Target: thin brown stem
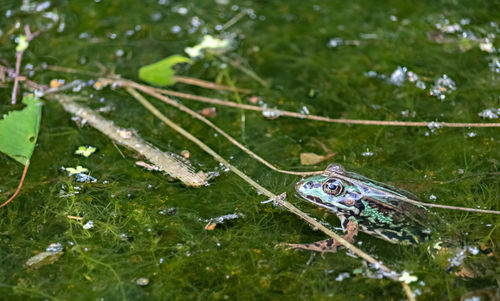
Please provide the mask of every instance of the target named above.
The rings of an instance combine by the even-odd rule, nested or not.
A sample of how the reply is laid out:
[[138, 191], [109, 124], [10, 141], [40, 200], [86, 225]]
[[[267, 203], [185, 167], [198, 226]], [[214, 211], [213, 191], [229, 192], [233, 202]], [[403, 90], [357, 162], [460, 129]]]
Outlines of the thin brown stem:
[[[12, 104], [16, 104], [17, 95], [19, 82], [20, 78], [19, 79], [21, 63], [22, 59], [25, 49], [16, 52], [16, 58], [15, 73], [14, 84], [12, 94], [12, 98], [11, 102]], [[25, 29], [26, 38], [27, 44], [41, 32], [38, 31], [34, 33], [31, 33], [29, 26], [30, 25], [26, 25], [24, 29]]]
[[[290, 117], [309, 120], [320, 121], [332, 123], [368, 125], [397, 126], [420, 127], [429, 127], [430, 122], [422, 121], [409, 122], [405, 121], [391, 121], [369, 120], [350, 119], [336, 118], [338, 119], [314, 115], [307, 115], [300, 113], [282, 110], [277, 110], [278, 114], [282, 116]], [[240, 104], [224, 100], [196, 95], [180, 92], [157, 88], [150, 88], [162, 94], [213, 104], [237, 108], [247, 110], [262, 112], [266, 110], [266, 108], [254, 105], [244, 104]], [[500, 127], [500, 123], [463, 123], [441, 122], [437, 122], [433, 125], [440, 127], [452, 127], [456, 128], [477, 127]]]
[[95, 72], [77, 69], [64, 67], [51, 65], [47, 65], [45, 69], [50, 70], [60, 72], [76, 74], [88, 75], [89, 76], [98, 77], [103, 76], [103, 74]]
[[15, 71], [14, 86], [13, 85], [11, 104], [16, 104], [17, 93], [18, 89], [19, 81], [20, 68], [23, 54], [24, 51], [18, 51], [20, 52], [16, 52], [16, 60]]
[[28, 169], [29, 163], [25, 165], [21, 179], [15, 192], [14, 193], [7, 201], [0, 205], [0, 208], [4, 207], [6, 205], [12, 201], [18, 194], [19, 193], [24, 181]]
[[[195, 78], [182, 76], [174, 76], [174, 81], [197, 86], [209, 89], [220, 90], [231, 91], [235, 90], [233, 88], [228, 86], [222, 85], [207, 81]], [[250, 90], [241, 88], [236, 88], [238, 92], [247, 94], [252, 92]]]

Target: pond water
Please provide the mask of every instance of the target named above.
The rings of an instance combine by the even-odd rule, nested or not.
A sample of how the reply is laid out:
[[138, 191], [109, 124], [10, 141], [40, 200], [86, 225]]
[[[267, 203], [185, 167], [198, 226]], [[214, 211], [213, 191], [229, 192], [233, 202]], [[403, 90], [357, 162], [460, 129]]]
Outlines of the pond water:
[[[163, 0], [151, 1], [51, 1], [0, 1], [0, 63], [15, 65], [15, 40], [22, 32], [16, 22], [42, 32], [30, 44], [23, 57], [23, 73], [39, 84], [47, 84], [53, 79], [90, 81], [97, 77], [45, 69], [46, 64], [96, 72], [107, 71], [138, 82], [137, 69], [173, 54], [187, 55], [183, 49], [198, 44], [207, 33], [230, 41], [230, 50], [218, 56], [207, 55], [177, 68], [177, 74], [250, 89], [251, 94], [216, 91], [179, 83], [172, 90], [250, 104], [252, 95], [268, 107], [335, 118], [429, 122], [429, 127], [398, 127], [337, 124], [290, 118], [265, 119], [261, 113], [219, 106], [212, 121], [247, 147], [275, 165], [288, 170], [320, 170], [333, 161], [366, 176], [413, 192], [426, 202], [495, 210], [500, 210], [499, 128], [442, 128], [431, 122], [492, 122], [500, 107], [499, 1], [396, 1], [235, 1], [229, 0], [183, 1]], [[205, 188], [190, 188], [161, 174], [134, 165], [140, 158], [136, 153], [118, 146], [91, 126], [79, 127], [59, 104], [45, 100], [39, 137], [21, 194], [9, 205], [0, 209], [0, 300], [120, 300], [221, 299], [402, 300], [407, 297], [398, 282], [378, 277], [377, 271], [343, 250], [323, 256], [276, 247], [281, 242], [306, 243], [327, 238], [298, 217], [270, 203], [261, 204], [267, 199], [200, 149], [155, 118], [122, 89], [97, 90], [84, 85], [68, 92], [122, 127], [131, 128], [158, 148], [177, 153], [188, 149], [191, 163], [199, 170], [219, 173]], [[420, 300], [456, 300], [470, 291], [499, 287], [498, 243], [500, 239], [498, 215], [431, 209], [445, 221], [431, 242], [417, 246], [394, 245], [363, 233], [358, 236], [357, 245], [395, 271], [407, 271], [419, 279], [409, 284]], [[275, 193], [287, 192], [288, 200], [310, 215], [335, 227], [341, 226], [336, 216], [294, 197], [294, 185], [301, 177], [276, 173], [254, 160], [202, 123], [173, 108], [150, 99], [165, 114], [262, 185]], [[0, 188], [2, 201], [13, 193], [23, 170], [20, 164], [0, 153]], [[431, 255], [426, 249], [438, 240], [480, 252], [467, 252], [465, 262], [448, 273], [448, 256]], [[26, 267], [26, 261], [51, 246], [63, 252], [57, 261], [35, 268]], [[336, 154], [324, 162], [306, 168], [300, 164], [300, 153], [325, 154], [329, 151]], [[86, 167], [97, 181], [78, 182], [61, 168], [81, 166]], [[23, 107], [10, 105], [11, 83], [1, 83], [0, 114]], [[206, 231], [207, 220], [234, 212], [239, 216]], [[94, 146], [98, 150], [87, 158], [73, 153], [80, 146]], [[182, 99], [182, 103], [199, 111], [209, 105]]]

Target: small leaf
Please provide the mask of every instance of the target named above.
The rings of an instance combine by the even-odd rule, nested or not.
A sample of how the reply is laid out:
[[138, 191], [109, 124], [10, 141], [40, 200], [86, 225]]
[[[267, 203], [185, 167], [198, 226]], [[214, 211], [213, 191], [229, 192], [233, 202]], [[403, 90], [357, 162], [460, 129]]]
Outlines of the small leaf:
[[192, 58], [201, 56], [202, 52], [206, 50], [211, 51], [216, 53], [219, 52], [224, 52], [228, 50], [230, 46], [229, 41], [227, 40], [215, 38], [210, 35], [204, 35], [202, 42], [192, 47], [186, 47], [185, 52]]
[[79, 165], [76, 168], [68, 167], [64, 169], [70, 173], [70, 175], [80, 174], [81, 173], [88, 172], [88, 169], [83, 167]]
[[409, 284], [418, 280], [418, 277], [414, 276], [410, 274], [406, 271], [405, 270], [401, 276], [400, 276], [398, 280], [407, 284]]
[[162, 86], [166, 86], [175, 84], [174, 78], [175, 72], [172, 67], [177, 64], [182, 63], [187, 63], [191, 64], [193, 62], [190, 59], [179, 55], [173, 55], [164, 59], [152, 64], [144, 66], [139, 69], [139, 78], [151, 84]]
[[84, 157], [88, 157], [96, 151], [96, 148], [91, 146], [80, 146], [75, 152], [75, 154], [78, 154], [84, 156]]
[[24, 165], [28, 164], [33, 152], [36, 142], [39, 130], [41, 115], [41, 102], [31, 94], [24, 97], [22, 102], [27, 105], [23, 110], [9, 112], [5, 118], [0, 121], [0, 152], [2, 152]]
[[26, 35], [22, 35], [18, 37], [17, 45], [16, 48], [16, 52], [20, 52], [26, 50], [29, 44], [28, 40]]

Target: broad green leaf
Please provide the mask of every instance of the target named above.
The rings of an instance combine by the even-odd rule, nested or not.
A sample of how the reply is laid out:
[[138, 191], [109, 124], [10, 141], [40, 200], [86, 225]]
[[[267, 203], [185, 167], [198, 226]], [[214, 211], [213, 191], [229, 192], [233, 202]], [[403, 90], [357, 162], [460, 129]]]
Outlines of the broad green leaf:
[[5, 118], [0, 121], [0, 152], [2, 152], [24, 165], [28, 164], [33, 152], [37, 138], [39, 130], [41, 115], [41, 102], [31, 94], [24, 97], [22, 101], [27, 106], [22, 110], [9, 112]]
[[152, 64], [144, 66], [139, 69], [139, 78], [149, 83], [160, 86], [166, 86], [175, 84], [174, 77], [175, 72], [172, 67], [179, 63], [192, 63], [191, 59], [178, 55], [173, 55], [164, 59]]

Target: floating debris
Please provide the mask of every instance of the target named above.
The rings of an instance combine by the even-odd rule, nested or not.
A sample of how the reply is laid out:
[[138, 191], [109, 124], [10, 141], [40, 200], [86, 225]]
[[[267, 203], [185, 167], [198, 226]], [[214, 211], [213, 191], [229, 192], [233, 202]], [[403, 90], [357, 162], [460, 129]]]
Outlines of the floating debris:
[[460, 24], [449, 24], [449, 20], [445, 19], [445, 24], [441, 24], [439, 23], [435, 24], [436, 28], [442, 32], [445, 33], [453, 33], [457, 32], [462, 31], [462, 28]]
[[117, 132], [121, 138], [126, 139], [132, 138], [132, 132], [130, 130], [120, 129], [118, 130], [117, 131]]
[[262, 114], [265, 117], [269, 119], [275, 119], [281, 116], [281, 114], [282, 114], [280, 110], [276, 108], [273, 108], [263, 107]]
[[493, 58], [492, 61], [487, 65], [489, 66], [491, 71], [495, 73], [500, 74], [500, 59], [498, 58]]
[[52, 79], [49, 84], [50, 88], [55, 89], [56, 89], [64, 85], [64, 80], [60, 79]]
[[257, 96], [253, 96], [249, 98], [248, 101], [253, 104], [257, 104], [255, 103], [259, 102], [260, 98]]
[[62, 252], [63, 248], [61, 244], [62, 243], [52, 243], [46, 248], [46, 252]]
[[236, 219], [241, 217], [241, 218], [245, 217], [245, 215], [241, 213], [235, 212], [237, 213], [233, 213], [225, 215], [224, 215], [206, 220], [204, 221], [208, 223], [207, 224], [205, 227], [206, 230], [211, 230], [215, 229], [216, 225], [224, 223], [227, 220], [231, 220]]
[[216, 109], [215, 107], [208, 107], [203, 109], [199, 112], [199, 113], [204, 116], [210, 118], [215, 118], [217, 114]]
[[469, 245], [468, 250], [472, 255], [476, 255], [479, 254], [479, 249], [475, 246], [470, 246]]
[[204, 51], [219, 53], [224, 53], [229, 49], [230, 45], [229, 40], [215, 38], [210, 35], [204, 35], [202, 41], [202, 42], [192, 47], [187, 47], [183, 50], [192, 58], [203, 56], [202, 55]]
[[476, 255], [479, 253], [479, 249], [477, 247], [473, 246], [465, 246], [452, 258], [447, 259], [450, 263], [447, 269], [447, 272], [451, 271], [454, 267], [457, 267], [463, 264], [463, 262], [467, 256], [467, 252], [468, 252], [472, 255]]
[[378, 73], [376, 71], [372, 70], [369, 71], [364, 74], [364, 75], [368, 77], [377, 77], [378, 75]]
[[434, 85], [431, 89], [429, 93], [433, 96], [436, 96], [438, 99], [443, 100], [446, 98], [446, 94], [450, 94], [452, 91], [456, 90], [456, 86], [454, 81], [445, 74], [441, 77], [441, 78], [437, 79]]
[[344, 45], [342, 44], [344, 43], [342, 38], [334, 38], [330, 39], [327, 45], [330, 48], [334, 48], [340, 46]]
[[241, 218], [245, 217], [245, 215], [237, 212], [238, 213], [235, 213], [224, 215], [214, 218], [211, 219], [211, 221], [213, 221], [218, 224], [224, 223], [227, 220], [231, 220], [236, 219], [241, 217]]
[[337, 276], [335, 280], [339, 282], [344, 281], [342, 280], [346, 279], [350, 277], [350, 274], [347, 272], [343, 273], [342, 273]]
[[[460, 50], [464, 52], [469, 50], [475, 47], [479, 47], [480, 50], [489, 53], [494, 53], [498, 50], [494, 46], [494, 40], [498, 31], [498, 25], [492, 21], [489, 25], [495, 29], [492, 33], [490, 28], [481, 28], [477, 26], [468, 29], [467, 27], [470, 23], [470, 19], [461, 19], [460, 24], [456, 23], [452, 23], [447, 19], [443, 19], [434, 26], [440, 31], [436, 32], [428, 32], [427, 35], [430, 41], [442, 44], [456, 44]], [[471, 30], [477, 30], [476, 34]]]
[[305, 106], [304, 105], [301, 109], [300, 113], [304, 115], [309, 115], [310, 113], [309, 109]]
[[407, 118], [411, 116], [411, 117], [415, 117], [416, 116], [416, 112], [414, 111], [410, 112], [409, 110], [403, 110], [405, 111], [401, 111], [401, 115], [403, 118]]
[[367, 156], [372, 156], [375, 154], [373, 152], [367, 151], [365, 153], [364, 151], [361, 155], [366, 157]]
[[431, 121], [433, 122], [429, 122], [427, 126], [431, 131], [432, 132], [436, 131], [435, 130], [435, 129], [439, 129], [442, 126], [437, 122]]
[[[414, 84], [418, 88], [424, 90], [426, 87], [426, 85], [415, 72], [409, 71], [407, 67], [398, 66], [391, 74], [388, 80], [389, 83], [398, 86], [402, 85], [407, 81]], [[379, 78], [383, 80], [388, 77], [384, 74], [379, 74], [375, 71], [372, 70], [365, 73], [365, 76], [373, 78]]]
[[390, 273], [385, 272], [381, 269], [379, 264], [367, 264], [366, 262], [362, 262], [363, 266], [355, 269], [352, 271], [353, 275], [361, 275], [364, 277], [374, 279], [381, 279], [385, 277], [388, 277], [393, 279], [396, 278], [401, 275], [398, 274], [394, 272]]
[[483, 118], [494, 119], [498, 119], [500, 115], [500, 108], [488, 108], [477, 114], [479, 116]]
[[412, 275], [408, 272], [407, 271], [403, 271], [402, 275], [398, 278], [399, 281], [404, 282], [407, 284], [418, 281], [418, 277]]
[[140, 286], [147, 286], [149, 284], [150, 280], [147, 278], [143, 277], [136, 279], [136, 284]]
[[25, 266], [30, 268], [37, 269], [42, 266], [56, 262], [63, 253], [63, 246], [59, 243], [51, 243], [46, 249], [46, 251], [38, 254], [30, 258], [26, 261]]
[[329, 40], [328, 44], [327, 42], [327, 47], [332, 48], [334, 48], [345, 45], [359, 46], [360, 45], [360, 41], [356, 40], [344, 40], [341, 38], [336, 37]]
[[314, 153], [301, 153], [300, 155], [300, 159], [301, 165], [315, 165], [335, 155], [335, 153], [331, 153], [326, 155], [318, 155]]
[[205, 230], [207, 230], [211, 231], [215, 229], [216, 225], [216, 223], [210, 223], [205, 226]]
[[190, 152], [187, 150], [182, 150], [180, 153], [181, 157], [186, 158], [184, 159], [189, 159], [190, 157]]
[[392, 84], [399, 86], [403, 84], [406, 79], [406, 75], [407, 69], [406, 67], [402, 67], [398, 66], [396, 70], [391, 74], [389, 81]]
[[67, 171], [69, 172], [69, 176], [71, 176], [75, 175], [76, 177], [76, 181], [81, 182], [85, 182], [89, 181], [93, 183], [97, 181], [95, 178], [87, 174], [86, 174], [89, 170], [79, 165], [75, 168], [69, 167], [62, 167], [62, 169]]
[[485, 52], [490, 53], [496, 52], [496, 51], [495, 47], [494, 47], [492, 42], [487, 38], [486, 38], [480, 42], [479, 45], [480, 50]]
[[425, 83], [421, 81], [417, 81], [415, 85], [416, 85], [416, 87], [422, 90], [425, 90], [426, 88], [426, 87]]
[[96, 150], [96, 148], [92, 146], [79, 146], [77, 150], [76, 149], [75, 154], [81, 155], [85, 157], [88, 157], [93, 154]]
[[83, 229], [88, 230], [88, 229], [92, 229], [94, 226], [94, 222], [91, 220], [90, 220], [85, 224], [83, 225]]

